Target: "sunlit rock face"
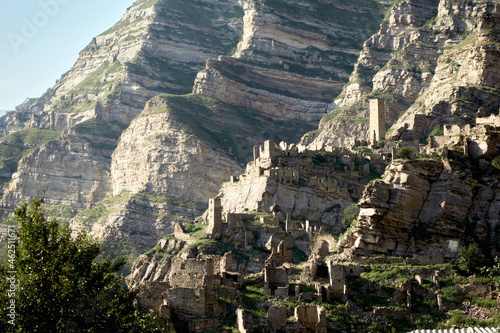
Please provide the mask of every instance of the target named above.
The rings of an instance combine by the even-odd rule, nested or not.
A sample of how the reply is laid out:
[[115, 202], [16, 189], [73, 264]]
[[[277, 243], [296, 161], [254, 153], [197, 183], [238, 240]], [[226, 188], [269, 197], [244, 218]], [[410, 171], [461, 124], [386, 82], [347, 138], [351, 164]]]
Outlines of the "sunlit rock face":
[[499, 52], [498, 43], [498, 5], [477, 1], [461, 4], [451, 1], [428, 0], [424, 1], [404, 1], [394, 5], [380, 27], [380, 31], [366, 40], [349, 82], [334, 102], [341, 108], [334, 110], [322, 119], [319, 131], [303, 137], [303, 144], [354, 145], [355, 139], [368, 141], [368, 98], [380, 98], [385, 100], [387, 128], [391, 127], [388, 137], [393, 139], [424, 140], [436, 126], [447, 124], [474, 124], [479, 108], [483, 117], [498, 111], [500, 101], [495, 89], [499, 74], [496, 66], [490, 65], [498, 61]]

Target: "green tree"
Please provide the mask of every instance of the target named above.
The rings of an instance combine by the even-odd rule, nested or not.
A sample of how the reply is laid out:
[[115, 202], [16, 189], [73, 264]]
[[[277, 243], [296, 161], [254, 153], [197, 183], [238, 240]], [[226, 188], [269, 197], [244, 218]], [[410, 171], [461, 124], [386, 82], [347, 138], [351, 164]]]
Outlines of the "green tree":
[[[102, 251], [100, 245], [83, 232], [72, 238], [71, 231], [68, 227], [61, 227], [56, 220], [47, 221], [40, 210], [41, 200], [35, 198], [30, 205], [22, 204], [15, 210], [18, 226], [15, 261], [7, 262], [1, 270], [0, 295], [0, 331], [21, 332], [165, 332], [166, 323], [155, 315], [135, 308], [133, 304], [136, 294], [127, 290], [123, 284], [123, 277], [116, 272], [123, 265], [123, 261], [96, 260]], [[9, 285], [7, 277], [12, 269], [11, 263], [15, 268], [15, 277], [17, 284], [15, 296], [7, 298]], [[15, 326], [9, 323], [7, 306], [11, 299], [15, 299]]]
[[429, 134], [432, 136], [442, 136], [444, 133], [442, 125], [438, 125], [440, 124], [436, 125], [432, 132]]
[[356, 203], [353, 203], [353, 204], [344, 209], [344, 215], [341, 221], [342, 225], [346, 228], [348, 228], [356, 222], [359, 213], [359, 209]]
[[495, 168], [500, 169], [500, 155], [496, 156], [492, 161], [492, 164]]
[[479, 248], [474, 244], [470, 244], [469, 246], [465, 246], [460, 248], [456, 262], [459, 269], [469, 274], [474, 273], [479, 265], [480, 255], [481, 257], [481, 252]]
[[404, 147], [399, 149], [398, 150], [396, 153], [396, 157], [398, 158], [407, 159], [411, 159], [411, 157], [413, 153], [413, 149], [412, 149], [408, 147]]

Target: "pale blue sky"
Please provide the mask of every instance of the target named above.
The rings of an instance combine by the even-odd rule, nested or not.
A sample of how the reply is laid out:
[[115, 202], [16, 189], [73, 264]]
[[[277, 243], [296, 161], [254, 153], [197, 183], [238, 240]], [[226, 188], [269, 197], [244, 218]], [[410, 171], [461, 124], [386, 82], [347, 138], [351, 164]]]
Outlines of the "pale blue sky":
[[135, 0], [0, 0], [0, 110], [14, 110], [15, 106], [21, 104], [26, 97], [38, 97], [54, 84], [56, 80], [76, 62], [79, 52], [96, 36], [108, 29], [122, 17], [128, 7], [133, 4]]

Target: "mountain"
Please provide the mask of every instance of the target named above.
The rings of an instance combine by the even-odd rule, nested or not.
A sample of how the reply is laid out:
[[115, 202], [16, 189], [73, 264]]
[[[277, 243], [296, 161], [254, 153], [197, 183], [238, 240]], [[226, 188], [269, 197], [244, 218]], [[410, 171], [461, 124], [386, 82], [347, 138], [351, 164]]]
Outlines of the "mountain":
[[386, 126], [391, 139], [425, 140], [436, 127], [441, 128], [448, 124], [475, 124], [476, 114], [481, 106], [479, 116], [488, 116], [493, 113], [498, 114], [499, 103], [496, 79], [498, 75], [496, 67], [491, 65], [498, 55], [497, 47], [496, 18], [497, 4], [493, 2], [430, 1], [399, 1], [387, 14], [378, 32], [367, 40], [348, 83], [335, 101], [338, 107], [321, 120], [319, 130], [304, 136], [303, 144], [334, 144], [343, 146], [352, 145], [356, 139], [370, 141], [368, 134], [368, 113], [367, 100], [371, 98], [384, 99], [386, 106]]
[[[178, 332], [198, 332], [212, 329], [267, 332], [400, 331], [468, 323], [497, 327], [498, 262], [493, 259], [500, 251], [500, 140], [499, 95], [500, 5], [497, 1], [429, 0], [350, 0], [293, 1], [285, 0], [209, 1], [145, 0], [136, 2], [116, 25], [91, 41], [72, 68], [40, 98], [27, 100], [14, 111], [0, 118], [0, 178], [6, 186], [1, 203], [3, 218], [20, 202], [35, 197], [45, 198], [44, 212], [102, 240], [107, 255], [127, 257], [127, 285], [141, 288], [137, 303], [167, 317]], [[379, 118], [383, 120], [373, 134], [370, 129]], [[483, 275], [465, 278], [472, 271]]]
[[[45, 198], [47, 211], [53, 216], [68, 221], [76, 228], [85, 228], [97, 236], [122, 242], [126, 239], [144, 248], [173, 228], [172, 221], [194, 218], [229, 176], [240, 174], [243, 166], [251, 156], [253, 146], [267, 140], [297, 142], [304, 133], [313, 130], [347, 80], [363, 41], [376, 31], [385, 5], [371, 0], [349, 3], [342, 1], [311, 2], [263, 1], [193, 1], [138, 1], [128, 9], [121, 21], [96, 38], [82, 51], [76, 63], [40, 98], [26, 100], [13, 115], [2, 118], [5, 148], [3, 181], [8, 184], [1, 203], [4, 212], [33, 197]], [[136, 222], [136, 211], [151, 216], [142, 224]], [[27, 133], [14, 143], [8, 136], [15, 133]], [[45, 138], [29, 142], [24, 139], [27, 135]], [[132, 210], [128, 206], [138, 202], [136, 195], [141, 195], [140, 205]], [[13, 144], [20, 150], [16, 155], [10, 154]], [[175, 206], [178, 200], [192, 203]], [[171, 200], [157, 195], [166, 192]]]

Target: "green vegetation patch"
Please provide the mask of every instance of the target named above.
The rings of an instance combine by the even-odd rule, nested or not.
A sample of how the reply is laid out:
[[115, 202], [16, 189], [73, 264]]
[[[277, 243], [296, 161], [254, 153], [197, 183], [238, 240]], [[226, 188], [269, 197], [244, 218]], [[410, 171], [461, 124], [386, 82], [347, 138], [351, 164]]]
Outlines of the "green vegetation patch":
[[442, 136], [444, 134], [443, 127], [443, 126], [439, 124], [435, 126], [435, 127], [430, 134], [432, 136]]
[[78, 218], [83, 224], [88, 226], [99, 221], [105, 221], [110, 214], [118, 210], [120, 205], [126, 200], [130, 199], [132, 194], [128, 191], [123, 191], [119, 194], [101, 201], [92, 208], [84, 211], [79, 214]]
[[396, 95], [389, 93], [377, 91], [375, 91], [363, 96], [361, 99], [350, 105], [335, 109], [331, 111], [320, 120], [320, 127], [324, 127], [328, 123], [332, 121], [338, 121], [359, 124], [369, 124], [369, 117], [361, 116], [364, 114], [368, 115], [369, 109], [368, 101], [371, 99], [381, 99], [385, 101], [386, 109], [391, 107], [392, 104], [398, 103]]
[[262, 277], [255, 277], [250, 279], [246, 279], [243, 289], [241, 290], [242, 300], [243, 305], [245, 309], [252, 317], [257, 318], [266, 318], [267, 314], [262, 307], [258, 305], [270, 298], [264, 294], [264, 288], [263, 281]]
[[0, 139], [0, 168], [4, 168], [14, 173], [17, 169], [18, 163], [21, 158], [27, 155], [37, 147], [42, 145], [47, 142], [55, 140], [60, 136], [61, 132], [57, 131], [34, 128], [28, 128], [6, 135]]
[[0, 142], [13, 142], [22, 144], [41, 145], [49, 141], [56, 140], [60, 136], [61, 132], [59, 131], [35, 128], [27, 128], [7, 135], [1, 138]]
[[494, 316], [492, 320], [488, 321], [484, 321], [471, 317], [467, 317], [462, 314], [458, 312], [452, 311], [450, 320], [448, 321], [447, 325], [444, 325], [445, 328], [449, 328], [457, 326], [460, 327], [492, 327], [497, 328], [500, 324], [500, 315]]
[[78, 211], [74, 208], [68, 205], [64, 204], [59, 204], [61, 205], [44, 205], [42, 206], [44, 214], [48, 217], [59, 218], [67, 219], [68, 220], [72, 218], [77, 215]]
[[[368, 115], [369, 106], [368, 101], [369, 98], [379, 98], [373, 94], [365, 95], [361, 100], [357, 101], [351, 105], [346, 106], [332, 110], [321, 119], [320, 124], [320, 128], [323, 128], [328, 123], [333, 121], [337, 121], [360, 124], [369, 124], [369, 117], [361, 116], [365, 114]], [[388, 94], [385, 94], [389, 100]]]
[[[51, 104], [51, 109], [48, 111], [53, 111], [65, 113], [75, 113], [82, 112], [94, 109], [96, 105], [96, 101], [90, 101], [86, 95], [84, 100], [76, 103], [71, 100], [60, 100], [56, 102]], [[73, 93], [77, 94], [76, 92]]]
[[68, 94], [73, 94], [77, 95], [84, 94], [97, 94], [103, 91], [105, 88], [118, 82], [115, 80], [107, 80], [106, 76], [113, 73], [117, 73], [123, 71], [123, 65], [118, 61], [111, 63], [107, 60], [96, 69], [96, 70], [91, 73], [81, 82], [74, 87]]
[[252, 158], [252, 149], [255, 143], [266, 140], [296, 142], [300, 140], [302, 134], [313, 129], [314, 126], [299, 121], [281, 120], [275, 120], [267, 117], [252, 109], [231, 105], [212, 98], [191, 94], [182, 96], [168, 95], [162, 95], [155, 98], [161, 102], [159, 106], [141, 114], [140, 116], [145, 116], [162, 113], [167, 113], [174, 116], [176, 122], [180, 124], [185, 131], [210, 144], [216, 149], [222, 150], [239, 162], [245, 163]]
[[160, 1], [158, 0], [144, 0], [136, 2], [137, 7], [138, 5], [137, 9], [144, 9], [149, 8], [158, 3]]
[[204, 211], [207, 207], [206, 203], [195, 202], [184, 200], [178, 198], [165, 193], [156, 193], [143, 192], [137, 193], [131, 197], [139, 200], [143, 200], [154, 203], [165, 203], [170, 205], [188, 208], [199, 211]]
[[405, 267], [392, 267], [390, 268], [383, 266], [380, 267], [372, 266], [372, 270], [362, 273], [361, 277], [380, 283], [384, 283], [389, 285], [396, 281], [403, 282], [403, 281], [412, 277], [407, 271]]
[[308, 255], [300, 249], [298, 247], [294, 246], [291, 250], [292, 251], [293, 261], [294, 263], [298, 263], [305, 262], [308, 260]]
[[80, 123], [72, 127], [73, 130], [78, 133], [117, 140], [120, 136], [123, 131], [128, 127], [121, 123], [113, 121], [107, 121], [96, 119], [90, 119]]

